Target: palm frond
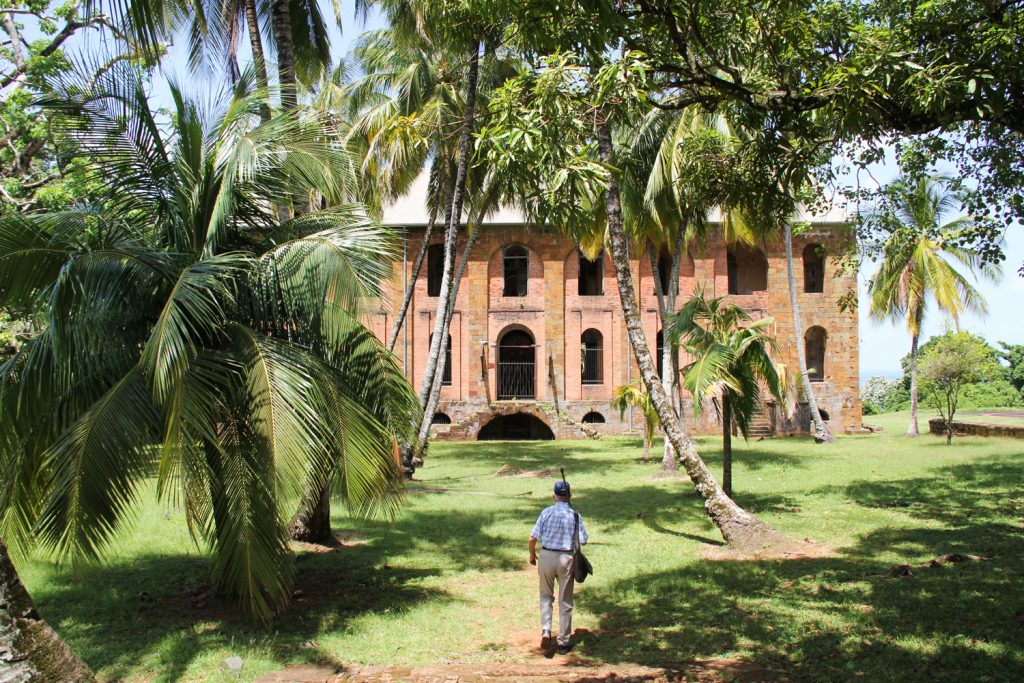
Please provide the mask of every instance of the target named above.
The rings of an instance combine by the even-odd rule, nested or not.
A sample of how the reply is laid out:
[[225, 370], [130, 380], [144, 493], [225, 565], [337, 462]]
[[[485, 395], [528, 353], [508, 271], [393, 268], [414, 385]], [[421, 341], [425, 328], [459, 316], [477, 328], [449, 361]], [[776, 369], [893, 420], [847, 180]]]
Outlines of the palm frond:
[[97, 559], [102, 555], [120, 521], [136, 501], [140, 484], [151, 470], [153, 460], [152, 447], [157, 435], [159, 420], [140, 370], [134, 369], [114, 385], [45, 452], [43, 469], [48, 472], [48, 498], [39, 519], [38, 532], [42, 542], [63, 559], [78, 562], [84, 559]]

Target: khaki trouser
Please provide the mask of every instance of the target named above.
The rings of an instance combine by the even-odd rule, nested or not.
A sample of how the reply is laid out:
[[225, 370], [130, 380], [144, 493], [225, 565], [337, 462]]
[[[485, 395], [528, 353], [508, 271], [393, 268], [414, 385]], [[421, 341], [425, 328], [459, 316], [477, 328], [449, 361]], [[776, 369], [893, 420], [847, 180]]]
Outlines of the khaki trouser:
[[557, 640], [559, 645], [568, 644], [570, 639], [573, 604], [573, 594], [574, 580], [572, 574], [573, 553], [569, 552], [561, 552], [541, 549], [538, 566], [539, 579], [541, 624], [543, 630], [552, 631], [552, 617], [554, 593], [554, 587], [556, 580], [558, 585], [559, 615], [559, 629]]

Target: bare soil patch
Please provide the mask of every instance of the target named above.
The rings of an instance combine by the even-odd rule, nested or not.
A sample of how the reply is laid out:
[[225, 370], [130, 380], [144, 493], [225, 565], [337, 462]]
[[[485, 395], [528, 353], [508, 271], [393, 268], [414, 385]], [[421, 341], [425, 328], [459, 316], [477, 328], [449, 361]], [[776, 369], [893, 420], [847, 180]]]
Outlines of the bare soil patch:
[[702, 558], [714, 561], [754, 561], [780, 559], [788, 560], [815, 559], [829, 557], [835, 555], [835, 550], [831, 544], [818, 542], [811, 539], [802, 540], [780, 545], [774, 545], [764, 549], [757, 550], [739, 549], [728, 546], [705, 545], [700, 552]]
[[537, 478], [543, 478], [552, 476], [557, 473], [557, 469], [553, 467], [544, 468], [539, 470], [522, 470], [506, 463], [494, 473], [495, 477]]

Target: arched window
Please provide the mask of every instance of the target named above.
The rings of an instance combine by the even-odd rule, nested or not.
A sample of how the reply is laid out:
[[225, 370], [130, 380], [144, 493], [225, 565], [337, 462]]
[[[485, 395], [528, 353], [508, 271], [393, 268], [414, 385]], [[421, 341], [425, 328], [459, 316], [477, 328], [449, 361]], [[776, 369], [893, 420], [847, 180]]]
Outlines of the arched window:
[[598, 255], [593, 261], [586, 258], [581, 251], [577, 250], [579, 266], [578, 287], [578, 296], [598, 296], [603, 295], [603, 272], [604, 268], [603, 257], [603, 253]]
[[664, 339], [663, 330], [658, 330], [656, 337], [656, 366], [659, 377], [663, 377], [663, 363]]
[[438, 243], [429, 246], [427, 254], [427, 290], [428, 296], [435, 297], [439, 296], [440, 292], [444, 265], [444, 247], [443, 243]]
[[812, 244], [806, 246], [803, 252], [804, 293], [823, 293], [824, 271], [825, 262], [823, 254], [823, 249], [822, 245]]
[[767, 290], [767, 282], [768, 264], [764, 253], [757, 249], [738, 245], [727, 250], [728, 293], [735, 295], [744, 295]]
[[514, 329], [501, 336], [498, 345], [498, 362], [497, 373], [498, 387], [497, 396], [498, 400], [535, 399], [535, 342], [533, 336], [525, 330]]
[[528, 266], [529, 258], [528, 251], [524, 246], [515, 245], [505, 248], [503, 257], [504, 275], [503, 297], [523, 297], [527, 295], [528, 275]]
[[603, 338], [600, 332], [594, 329], [588, 329], [581, 335], [582, 357], [582, 383], [586, 385], [603, 384]]
[[[667, 249], [663, 249], [659, 252], [656, 264], [657, 276], [661, 286], [661, 290], [663, 294], [667, 294], [671, 280], [672, 256]], [[658, 293], [655, 288], [652, 293]]]
[[[447, 339], [447, 344], [445, 352], [445, 362], [444, 371], [442, 377], [442, 386], [452, 386], [452, 342], [450, 333]], [[429, 344], [432, 345], [433, 334], [431, 334], [429, 338]]]
[[808, 329], [805, 335], [805, 356], [810, 382], [821, 382], [825, 380], [824, 369], [827, 333], [824, 329], [817, 325]]
[[446, 414], [442, 412], [436, 412], [433, 417], [431, 424], [434, 425], [448, 425], [452, 424], [452, 419]]
[[605, 417], [601, 413], [594, 411], [585, 414], [582, 418], [582, 423], [587, 424], [602, 424], [606, 423]]

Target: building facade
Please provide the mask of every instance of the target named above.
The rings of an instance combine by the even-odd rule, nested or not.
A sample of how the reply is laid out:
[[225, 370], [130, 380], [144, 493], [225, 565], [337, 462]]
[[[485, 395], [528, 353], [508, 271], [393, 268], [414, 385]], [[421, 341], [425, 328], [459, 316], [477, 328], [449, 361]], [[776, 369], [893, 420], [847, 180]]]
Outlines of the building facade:
[[[482, 225], [460, 286], [450, 329], [450, 345], [439, 407], [435, 419], [437, 437], [465, 439], [512, 438], [566, 438], [625, 433], [643, 428], [641, 415], [621, 415], [610, 407], [614, 388], [640, 379], [627, 338], [615, 275], [609, 255], [589, 261], [570, 240], [552, 231], [530, 226], [506, 211]], [[840, 300], [856, 290], [855, 273], [836, 275], [827, 254], [836, 253], [851, 233], [840, 222], [817, 221], [794, 240], [795, 270], [808, 365], [818, 403], [834, 432], [860, 430], [861, 410], [858, 381], [858, 323], [856, 310], [840, 311]], [[782, 242], [755, 249], [733, 247], [714, 241], [683, 256], [679, 276], [680, 302], [700, 286], [708, 297], [725, 295], [757, 319], [770, 316], [781, 348], [781, 361], [794, 370], [798, 367]], [[418, 388], [424, 374], [434, 324], [443, 258], [442, 230], [435, 230], [395, 351], [409, 380]], [[386, 221], [406, 231], [405, 257], [396, 263], [388, 297], [368, 323], [382, 340], [390, 334], [426, 228], [413, 211], [398, 211], [386, 215]], [[631, 269], [649, 345], [655, 353], [662, 342], [654, 280], [656, 275], [649, 259], [632, 258]], [[758, 426], [762, 434], [806, 433], [810, 427], [806, 404], [798, 401], [795, 412], [768, 403]], [[714, 408], [708, 407], [700, 418], [695, 417], [690, 396], [684, 393], [687, 423], [697, 433], [721, 432]], [[667, 268], [659, 275], [666, 284]]]

